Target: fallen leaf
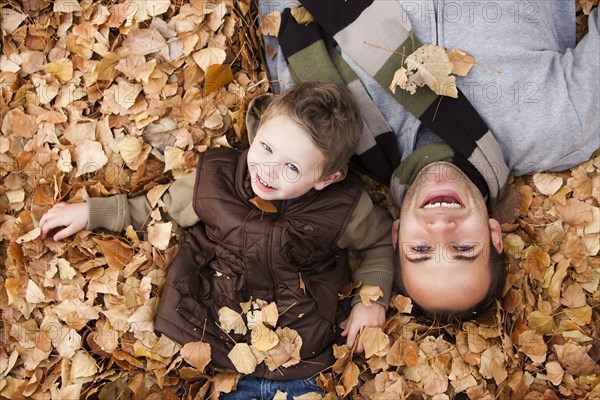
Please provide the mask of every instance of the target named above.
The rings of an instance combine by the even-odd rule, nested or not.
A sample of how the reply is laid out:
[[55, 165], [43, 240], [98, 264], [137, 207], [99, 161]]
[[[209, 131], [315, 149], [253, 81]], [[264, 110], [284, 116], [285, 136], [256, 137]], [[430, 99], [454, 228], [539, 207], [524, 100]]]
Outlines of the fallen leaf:
[[102, 168], [107, 163], [108, 159], [100, 143], [98, 142], [86, 139], [83, 143], [77, 145], [75, 149], [75, 161], [77, 165], [77, 170], [76, 177], [95, 172]]
[[235, 311], [227, 307], [221, 307], [218, 312], [219, 318], [219, 323], [222, 329], [226, 332], [234, 331], [234, 333], [239, 334], [245, 335], [247, 332], [247, 328], [241, 315]]
[[257, 365], [257, 361], [250, 348], [247, 344], [243, 343], [236, 343], [232, 350], [228, 353], [228, 357], [231, 361], [235, 367], [238, 372], [245, 374], [250, 374], [254, 372]]
[[451, 73], [457, 75], [462, 76], [466, 76], [469, 72], [475, 63], [474, 57], [467, 53], [457, 49], [453, 49], [447, 53], [449, 59], [452, 63], [453, 67]]
[[555, 361], [547, 362], [545, 366], [546, 370], [546, 373], [550, 382], [556, 386], [560, 385], [562, 381], [565, 372], [559, 363]]
[[211, 348], [210, 344], [202, 342], [188, 342], [181, 348], [180, 353], [183, 359], [199, 371], [203, 373], [211, 358]]
[[375, 301], [383, 296], [383, 292], [381, 290], [379, 286], [363, 285], [359, 291], [358, 295], [359, 295], [362, 303], [366, 306], [371, 306], [371, 301]]
[[205, 93], [209, 94], [218, 90], [233, 81], [233, 74], [230, 65], [227, 64], [223, 65], [215, 64], [217, 65], [210, 65], [206, 71], [205, 78]]
[[314, 21], [314, 17], [307, 11], [305, 7], [294, 7], [296, 8], [291, 8], [291, 14], [298, 24], [307, 25], [310, 23]]
[[147, 227], [148, 233], [148, 241], [155, 247], [160, 250], [166, 250], [169, 244], [170, 238], [171, 238], [172, 222], [169, 221], [165, 223], [157, 222]]
[[248, 201], [255, 206], [260, 210], [267, 213], [277, 213], [277, 208], [269, 201], [256, 196]]
[[521, 351], [529, 357], [532, 361], [536, 363], [540, 363], [544, 362], [546, 358], [547, 346], [542, 336], [536, 333], [532, 330], [526, 330], [520, 334], [518, 338], [518, 342]]
[[84, 350], [81, 350], [76, 352], [71, 361], [70, 374], [70, 379], [73, 380], [84, 377], [89, 377], [94, 375], [98, 372], [98, 368], [93, 358]]
[[275, 302], [271, 302], [266, 306], [262, 308], [263, 319], [263, 323], [270, 326], [274, 328], [276, 327], [279, 316], [277, 306]]
[[280, 28], [281, 20], [281, 13], [278, 11], [274, 11], [263, 16], [262, 20], [259, 26], [258, 31], [260, 34], [270, 36], [277, 36]]
[[563, 184], [563, 179], [559, 176], [547, 173], [538, 173], [533, 175], [533, 181], [535, 185], [539, 192], [547, 196], [550, 196], [557, 192], [561, 188]]
[[566, 372], [573, 375], [578, 376], [586, 375], [596, 373], [600, 373], [600, 366], [589, 356], [588, 352], [592, 345], [584, 346], [568, 342], [563, 345], [556, 344], [553, 346], [558, 357], [560, 364], [564, 367]]
[[279, 342], [279, 338], [274, 331], [262, 324], [257, 326], [252, 327], [251, 332], [251, 342], [253, 347], [263, 352], [266, 352], [271, 349], [275, 347]]
[[193, 58], [197, 65], [206, 73], [209, 67], [213, 65], [219, 65], [224, 63], [226, 59], [226, 52], [220, 48], [214, 47], [207, 47], [209, 48], [202, 49], [195, 53], [194, 52]]
[[363, 343], [364, 347], [365, 354], [365, 358], [369, 358], [373, 355], [383, 351], [389, 346], [390, 340], [388, 336], [382, 331], [380, 327], [364, 327], [360, 335], [359, 340]]
[[574, 198], [572, 198], [567, 200], [566, 205], [556, 205], [556, 210], [559, 218], [570, 225], [578, 227], [584, 227], [590, 224], [592, 220], [592, 211], [590, 205]]

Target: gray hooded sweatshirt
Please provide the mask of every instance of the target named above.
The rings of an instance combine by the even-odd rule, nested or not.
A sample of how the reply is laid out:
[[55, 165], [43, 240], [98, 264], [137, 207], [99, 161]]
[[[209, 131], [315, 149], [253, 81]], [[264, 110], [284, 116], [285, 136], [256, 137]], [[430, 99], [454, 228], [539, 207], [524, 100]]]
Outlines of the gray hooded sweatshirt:
[[[477, 62], [466, 77], [457, 77], [457, 84], [480, 114], [498, 141], [508, 166], [515, 175], [564, 170], [587, 160], [600, 145], [600, 36], [596, 8], [588, 19], [589, 33], [576, 45], [575, 28], [575, 0], [508, 1], [460, 1], [426, 0], [416, 1], [398, 0], [403, 7], [417, 37], [424, 43], [434, 43], [449, 50], [455, 48], [472, 54]], [[348, 58], [344, 57], [358, 75], [396, 135], [403, 159], [415, 149], [421, 122], [401, 106], [388, 93], [389, 89], [382, 87]], [[275, 91], [293, 84], [287, 66], [275, 37], [264, 36], [265, 44], [276, 52], [275, 57], [267, 59], [272, 80], [280, 83], [273, 85]], [[289, 0], [259, 0], [261, 15], [299, 4]], [[388, 24], [391, 28], [395, 22], [382, 15], [376, 24]], [[365, 45], [365, 58], [369, 53], [369, 47]]]

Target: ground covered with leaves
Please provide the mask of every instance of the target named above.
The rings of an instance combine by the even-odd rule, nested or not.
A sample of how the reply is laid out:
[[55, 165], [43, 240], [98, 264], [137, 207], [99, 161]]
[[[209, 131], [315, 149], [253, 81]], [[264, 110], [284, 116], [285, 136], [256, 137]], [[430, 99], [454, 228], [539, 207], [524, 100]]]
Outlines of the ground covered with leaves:
[[[137, 399], [204, 399], [230, 391], [240, 374], [210, 369], [207, 348], [198, 343], [181, 346], [153, 332], [153, 319], [160, 291], [183, 230], [154, 212], [148, 230], [119, 234], [83, 231], [64, 241], [41, 240], [37, 226], [41, 215], [58, 201], [80, 202], [87, 197], [145, 193], [157, 207], [168, 184], [194, 167], [198, 153], [215, 146], [246, 147], [244, 115], [249, 100], [269, 90], [263, 66], [255, 14], [249, 1], [175, 1], [10, 0], [0, 3], [2, 46], [0, 57], [0, 264], [0, 338], [0, 397], [14, 399], [132, 398]], [[596, 399], [600, 397], [600, 290], [600, 160], [598, 156], [566, 172], [521, 177], [511, 182], [511, 194], [498, 216], [503, 220], [504, 241], [508, 254], [508, 278], [498, 308], [464, 324], [436, 325], [413, 317], [409, 298], [394, 297], [385, 329], [364, 329], [365, 355], [354, 355], [345, 347], [335, 347], [337, 363], [319, 376], [319, 382], [329, 393], [326, 398], [385, 399], [415, 398], [448, 399]], [[583, 18], [595, 1], [580, 0]], [[375, 189], [372, 196], [387, 205], [386, 193]], [[308, 394], [301, 399], [321, 398]]]

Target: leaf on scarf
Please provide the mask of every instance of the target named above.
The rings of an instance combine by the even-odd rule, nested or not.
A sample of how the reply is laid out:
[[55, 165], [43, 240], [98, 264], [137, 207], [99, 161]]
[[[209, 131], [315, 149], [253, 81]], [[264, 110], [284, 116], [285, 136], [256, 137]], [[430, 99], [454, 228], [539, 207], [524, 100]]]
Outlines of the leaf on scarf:
[[245, 335], [247, 332], [247, 328], [245, 323], [241, 315], [228, 307], [221, 307], [218, 312], [219, 318], [219, 322], [222, 329], [226, 332], [232, 331], [237, 334]]
[[405, 59], [406, 69], [405, 75], [406, 79], [402, 78], [400, 73], [394, 76], [394, 81], [403, 89], [408, 91], [412, 94], [416, 93], [417, 88], [427, 85], [435, 94], [457, 98], [458, 93], [454, 77], [449, 75], [452, 71], [453, 65], [444, 49], [438, 46], [430, 44], [427, 44], [420, 47]]
[[258, 29], [258, 33], [264, 35], [269, 36], [273, 36], [277, 37], [280, 28], [281, 22], [281, 13], [278, 11], [274, 11], [265, 15], [264, 15]]
[[358, 294], [361, 298], [361, 302], [366, 306], [371, 306], [371, 301], [375, 301], [382, 297], [383, 293], [379, 286], [363, 285], [360, 290]]
[[237, 343], [228, 354], [228, 358], [230, 359], [237, 371], [243, 374], [250, 374], [254, 372], [257, 365], [257, 361], [250, 348], [247, 344], [243, 343]]
[[314, 17], [307, 11], [305, 7], [298, 7], [294, 8], [291, 8], [291, 14], [298, 24], [307, 25], [312, 22], [314, 21]]
[[273, 203], [267, 200], [265, 200], [257, 196], [249, 200], [250, 202], [260, 210], [267, 213], [275, 213], [277, 212], [277, 208], [273, 205]]
[[180, 353], [184, 360], [195, 368], [200, 372], [204, 372], [204, 370], [210, 361], [211, 359], [211, 348], [210, 344], [198, 341], [199, 342], [191, 342], [187, 343], [181, 348]]
[[[398, 86], [403, 89], [408, 90], [408, 79], [407, 72], [406, 68], [402, 67], [395, 71], [392, 81], [389, 88], [395, 95], [396, 91], [396, 87]], [[414, 94], [414, 91], [410, 92]]]

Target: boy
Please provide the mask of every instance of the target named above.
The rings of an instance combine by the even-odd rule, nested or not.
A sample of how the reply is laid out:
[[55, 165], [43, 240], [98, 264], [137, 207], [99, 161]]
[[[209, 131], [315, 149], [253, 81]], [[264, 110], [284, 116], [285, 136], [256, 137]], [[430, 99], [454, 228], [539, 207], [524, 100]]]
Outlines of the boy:
[[[173, 183], [162, 199], [172, 219], [182, 226], [192, 226], [169, 270], [155, 321], [155, 329], [181, 343], [200, 340], [210, 344], [213, 365], [236, 370], [228, 355], [236, 343], [254, 343], [261, 338], [242, 330], [226, 331], [219, 322], [224, 306], [242, 314], [242, 304], [253, 300], [276, 304], [278, 317], [273, 328], [289, 329], [296, 350], [300, 343], [298, 359], [274, 364], [275, 355], [266, 351], [266, 360], [240, 382], [233, 398], [252, 398], [266, 381], [271, 381], [272, 397], [278, 389], [291, 396], [319, 390], [312, 377], [333, 363], [332, 347], [338, 333], [337, 326], [347, 316], [338, 299], [338, 291], [351, 280], [342, 256], [345, 247], [360, 251], [362, 263], [354, 277], [366, 284], [380, 286], [384, 294], [380, 304], [355, 304], [342, 334], [351, 348], [362, 326], [383, 326], [387, 302], [393, 278], [391, 241], [389, 237], [392, 222], [383, 210], [374, 208], [359, 178], [345, 175], [347, 162], [356, 149], [362, 129], [362, 120], [352, 97], [346, 89], [335, 84], [313, 82], [297, 85], [271, 102], [260, 120], [257, 133], [249, 149], [241, 153], [228, 149], [214, 149], [201, 154], [196, 173]], [[53, 237], [59, 240], [84, 228], [103, 227], [121, 231], [130, 223], [139, 229], [151, 209], [145, 196], [128, 200], [121, 195], [102, 199], [90, 199], [84, 204], [57, 204], [39, 221], [43, 238], [53, 227], [66, 226]], [[256, 196], [269, 206], [257, 208]]]

